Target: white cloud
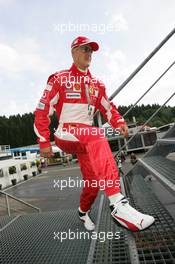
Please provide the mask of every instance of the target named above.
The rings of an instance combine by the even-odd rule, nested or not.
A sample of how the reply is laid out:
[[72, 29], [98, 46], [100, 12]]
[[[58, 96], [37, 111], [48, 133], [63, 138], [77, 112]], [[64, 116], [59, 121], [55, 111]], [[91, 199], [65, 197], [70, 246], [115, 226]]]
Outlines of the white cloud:
[[114, 25], [115, 29], [115, 31], [124, 31], [128, 30], [128, 25], [127, 21], [123, 15], [124, 14], [115, 14], [111, 16], [110, 23]]
[[0, 6], [7, 7], [15, 3], [17, 1], [13, 0], [0, 0]]
[[127, 61], [127, 60], [126, 56], [122, 50], [116, 50], [112, 51], [112, 50], [108, 48], [102, 53], [103, 59], [107, 69], [108, 69], [110, 74], [115, 75], [116, 75], [117, 78], [120, 79], [128, 72]]
[[9, 100], [8, 103], [8, 108], [7, 106], [7, 102], [5, 101], [1, 101], [1, 114], [0, 114], [1, 116], [4, 115], [8, 117], [11, 115], [14, 115], [20, 113], [21, 110], [24, 110], [21, 112], [25, 112], [24, 109], [20, 109], [24, 107], [25, 106], [20, 107], [15, 100]]
[[[173, 51], [173, 43], [170, 43], [156, 55], [126, 86], [116, 97], [114, 100], [117, 104], [123, 105], [127, 105], [135, 103], [140, 96], [146, 91], [165, 70], [173, 61], [174, 58], [172, 57]], [[107, 89], [107, 94], [110, 96], [126, 79], [138, 66], [138, 64], [133, 64], [133, 61], [128, 58], [124, 52], [118, 49], [114, 50], [107, 47], [102, 54], [104, 64], [107, 71], [105, 71], [105, 76], [100, 76], [101, 79], [105, 82]], [[174, 65], [170, 70], [156, 85], [139, 103], [150, 104], [156, 103], [163, 104], [168, 97], [175, 91]], [[168, 103], [171, 105], [175, 105], [175, 97]], [[144, 57], [145, 58], [150, 53], [146, 53]], [[106, 76], [107, 78], [105, 81]]]
[[[58, 9], [58, 4], [55, 0], [51, 3], [44, 3], [40, 0], [36, 5], [31, 1], [27, 3], [27, 7], [25, 1], [7, 0], [0, 0], [1, 14], [0, 39], [0, 89], [2, 90], [0, 100], [1, 112], [10, 114], [28, 112], [33, 110], [44, 88], [45, 83], [49, 74], [57, 70], [68, 68], [71, 61], [70, 53], [67, 50], [71, 41], [79, 32], [70, 31], [63, 35], [55, 33], [51, 28], [55, 21], [63, 24], [71, 19], [72, 23], [78, 24], [91, 22], [99, 26], [104, 24], [105, 26], [112, 25], [114, 30], [107, 30], [107, 26], [102, 34], [97, 35], [95, 31], [90, 32], [88, 29], [84, 34], [97, 39], [100, 44], [101, 49], [98, 53], [94, 54], [93, 62], [90, 70], [98, 75], [106, 84], [108, 95], [111, 95], [118, 87], [133, 71], [151, 51], [169, 32], [174, 19], [174, 12], [175, 2], [171, 0], [167, 2], [162, 0], [128, 1], [111, 1], [108, 3], [102, 0], [100, 3], [100, 11], [98, 1], [94, 1], [93, 8], [90, 4], [86, 6], [86, 13], [80, 0], [80, 5], [72, 5], [68, 10], [68, 5], [67, 1], [61, 3], [61, 9]], [[165, 45], [166, 48], [159, 52], [147, 65], [124, 89], [115, 99], [117, 103], [125, 105], [133, 103], [154, 81], [170, 63], [174, 56], [174, 35], [171, 40]], [[172, 92], [174, 88], [174, 69], [165, 77], [141, 103], [162, 103]], [[22, 10], [26, 10], [32, 15], [28, 16]]]
[[0, 65], [0, 69], [2, 74], [13, 77], [18, 77], [22, 75], [23, 73], [28, 71], [33, 72], [39, 72], [41, 73], [46, 72], [49, 70], [49, 66], [47, 62], [45, 61], [44, 60], [40, 54], [39, 50], [39, 46], [36, 42], [36, 41], [30, 38], [26, 38], [26, 39], [16, 41], [14, 44], [10, 45], [6, 43], [0, 43], [0, 58], [1, 56]]
[[[0, 115], [4, 114], [9, 116], [15, 114], [29, 112], [35, 109], [36, 102], [41, 95], [41, 90], [45, 88], [41, 86], [44, 79], [43, 83], [45, 83], [48, 75], [51, 71], [51, 65], [44, 57], [37, 42], [31, 38], [24, 38], [14, 41], [11, 45], [7, 43], [0, 43], [0, 83], [3, 90], [3, 95], [0, 99], [1, 111]], [[8, 107], [6, 106], [8, 101]]]
[[123, 51], [118, 49], [114, 50], [113, 50], [109, 48], [105, 48], [105, 50], [106, 51], [102, 52], [102, 59], [105, 66], [105, 70], [104, 74], [100, 76], [101, 77], [99, 78], [103, 80], [107, 87], [107, 91], [108, 95], [111, 95], [124, 80], [128, 77], [131, 72], [136, 66], [131, 63], [128, 63], [128, 61], [126, 55]]
[[108, 20], [109, 24], [111, 24], [113, 27], [114, 31], [118, 32], [120, 31], [124, 31], [128, 30], [128, 23], [126, 19], [122, 13], [116, 13], [113, 9], [113, 12], [110, 11], [110, 12], [107, 11], [104, 13]]

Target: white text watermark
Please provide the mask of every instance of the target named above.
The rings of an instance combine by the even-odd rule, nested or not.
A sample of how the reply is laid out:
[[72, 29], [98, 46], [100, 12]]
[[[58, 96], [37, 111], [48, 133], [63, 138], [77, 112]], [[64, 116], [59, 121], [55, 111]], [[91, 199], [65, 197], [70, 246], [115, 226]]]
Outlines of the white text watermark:
[[120, 180], [106, 180], [102, 179], [98, 180], [94, 179], [90, 180], [87, 180], [79, 179], [77, 176], [75, 180], [74, 178], [68, 177], [68, 179], [61, 179], [55, 180], [54, 178], [53, 183], [54, 183], [53, 187], [62, 190], [66, 188], [80, 188], [84, 187], [99, 188], [100, 190], [104, 190], [107, 188], [117, 187], [118, 189], [120, 186]]
[[100, 242], [104, 242], [107, 240], [113, 240], [111, 239], [119, 240], [120, 238], [120, 232], [117, 232], [113, 233], [112, 231], [106, 232], [98, 232], [94, 231], [90, 232], [86, 231], [87, 232], [79, 231], [77, 228], [77, 231], [71, 231], [69, 228], [68, 232], [64, 231], [60, 232], [54, 232], [54, 240], [59, 240], [61, 243], [66, 240], [83, 240], [87, 239], [96, 240], [98, 239]]

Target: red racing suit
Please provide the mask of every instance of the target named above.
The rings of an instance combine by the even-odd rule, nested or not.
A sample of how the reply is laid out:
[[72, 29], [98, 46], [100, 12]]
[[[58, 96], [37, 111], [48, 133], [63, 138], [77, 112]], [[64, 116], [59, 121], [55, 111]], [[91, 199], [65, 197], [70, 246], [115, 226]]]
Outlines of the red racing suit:
[[51, 75], [48, 79], [47, 85], [35, 111], [35, 115], [34, 130], [38, 138], [38, 142], [41, 148], [50, 147], [50, 132], [49, 127], [50, 121], [49, 116], [53, 114], [54, 111], [56, 111], [59, 123], [58, 127], [54, 135], [56, 145], [67, 153], [76, 153], [80, 166], [84, 182], [85, 183], [80, 197], [80, 209], [85, 212], [89, 210], [98, 193], [99, 189], [103, 189], [107, 196], [120, 192], [120, 185], [118, 171], [111, 151], [102, 129], [92, 126], [94, 113], [98, 110], [100, 110], [106, 120], [113, 128], [117, 128], [126, 123], [125, 122], [114, 104], [108, 100], [106, 93], [104, 84], [92, 76], [88, 69], [87, 73], [82, 72], [73, 64], [69, 70], [61, 71]]

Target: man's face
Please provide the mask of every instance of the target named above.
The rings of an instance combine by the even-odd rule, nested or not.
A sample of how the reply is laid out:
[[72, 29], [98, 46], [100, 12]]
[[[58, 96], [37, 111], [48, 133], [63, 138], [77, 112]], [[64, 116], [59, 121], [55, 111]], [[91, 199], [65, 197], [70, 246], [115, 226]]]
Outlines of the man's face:
[[91, 61], [92, 53], [93, 52], [91, 46], [89, 45], [84, 45], [77, 47], [72, 50], [72, 54], [74, 62], [77, 66], [83, 69], [84, 69], [90, 66]]

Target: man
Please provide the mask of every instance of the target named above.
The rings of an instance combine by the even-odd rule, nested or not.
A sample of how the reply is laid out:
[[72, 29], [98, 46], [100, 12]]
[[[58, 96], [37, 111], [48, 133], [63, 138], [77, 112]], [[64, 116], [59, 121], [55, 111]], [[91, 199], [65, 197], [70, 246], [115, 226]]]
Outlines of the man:
[[73, 60], [73, 64], [70, 69], [58, 72], [50, 76], [42, 97], [35, 111], [35, 118], [34, 129], [40, 145], [40, 152], [42, 157], [51, 157], [53, 154], [49, 139], [50, 134], [49, 127], [50, 122], [49, 117], [55, 109], [57, 114], [59, 123], [58, 128], [54, 134], [56, 145], [67, 153], [76, 153], [80, 166], [84, 182], [85, 183], [80, 197], [80, 205], [78, 211], [80, 220], [84, 221], [84, 225], [87, 230], [94, 230], [95, 226], [90, 218], [88, 213], [97, 195], [103, 180], [104, 186], [104, 191], [110, 201], [111, 215], [123, 226], [133, 231], [143, 230], [148, 227], [154, 222], [154, 217], [140, 213], [130, 206], [127, 199], [120, 193], [120, 181], [115, 161], [106, 138], [102, 134], [100, 129], [96, 127], [92, 127], [94, 113], [98, 110], [100, 110], [109, 124], [114, 128], [118, 128], [122, 134], [126, 137], [128, 136], [128, 128], [124, 120], [113, 103], [109, 102], [106, 93], [104, 84], [93, 77], [88, 69], [90, 65], [93, 52], [99, 49], [98, 44], [85, 37], [79, 36], [72, 42], [71, 49]]

